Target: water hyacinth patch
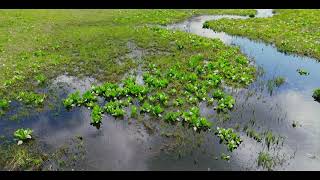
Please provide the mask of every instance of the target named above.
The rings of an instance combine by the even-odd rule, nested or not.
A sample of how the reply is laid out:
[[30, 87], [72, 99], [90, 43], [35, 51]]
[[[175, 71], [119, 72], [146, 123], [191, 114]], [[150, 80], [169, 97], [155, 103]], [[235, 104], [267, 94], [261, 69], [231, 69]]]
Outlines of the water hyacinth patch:
[[151, 112], [152, 108], [152, 105], [147, 102], [144, 102], [142, 106], [141, 107], [140, 111], [143, 112], [147, 113]]
[[313, 93], [312, 98], [313, 96], [314, 100], [320, 102], [320, 88], [318, 88], [314, 90]]
[[219, 100], [218, 99], [218, 103], [217, 110], [220, 112], [226, 112], [229, 108], [229, 110], [232, 109], [235, 103], [235, 99], [232, 96], [228, 95], [224, 97]]
[[104, 111], [110, 114], [115, 117], [125, 116], [124, 115], [125, 111], [124, 111], [122, 102], [118, 100], [119, 101], [111, 101], [106, 104], [105, 103], [104, 110]]
[[168, 122], [169, 123], [176, 123], [174, 122], [180, 121], [181, 112], [167, 112], [165, 116], [164, 117], [164, 121]]
[[153, 115], [161, 117], [161, 113], [164, 112], [163, 108], [161, 108], [161, 107], [159, 104], [155, 106], [152, 106], [152, 113]]
[[102, 123], [101, 119], [102, 120], [103, 109], [98, 105], [97, 105], [93, 106], [93, 108], [91, 114], [91, 124], [94, 125], [98, 125], [98, 126]]
[[9, 105], [10, 105], [10, 101], [4, 99], [0, 99], [0, 110], [3, 110], [8, 109]]
[[17, 138], [18, 142], [18, 145], [22, 145], [21, 144], [29, 139], [33, 138], [32, 137], [33, 130], [29, 129], [24, 129], [23, 128], [16, 130], [14, 133], [14, 137]]
[[162, 92], [160, 93], [158, 93], [154, 95], [149, 97], [149, 100], [154, 103], [154, 102], [158, 102], [162, 104], [167, 104], [168, 102], [169, 96]]
[[222, 91], [218, 89], [219, 90], [215, 90], [212, 95], [212, 97], [219, 100], [225, 97], [225, 93]]
[[131, 117], [137, 117], [138, 109], [136, 106], [132, 106], [131, 109]]
[[40, 74], [36, 76], [35, 77], [35, 78], [37, 82], [39, 85], [43, 85], [46, 81], [47, 79], [45, 75], [44, 74]]
[[97, 96], [93, 95], [95, 94], [90, 91], [86, 91], [82, 96], [82, 97], [78, 102], [78, 103], [87, 107], [92, 108], [97, 100]]
[[228, 129], [217, 127], [217, 129], [215, 133], [220, 139], [220, 143], [223, 143], [227, 145], [227, 149], [231, 152], [236, 149], [237, 149], [239, 145], [240, 145], [242, 141], [239, 136], [235, 133], [234, 134], [233, 129], [229, 128]]
[[134, 78], [128, 78], [124, 80], [124, 85], [123, 94], [128, 95], [132, 95], [136, 97], [141, 96], [143, 96], [147, 94], [148, 92], [149, 91], [147, 87], [136, 84]]
[[46, 97], [46, 95], [44, 94], [38, 94], [33, 92], [23, 91], [24, 92], [20, 92], [16, 98], [20, 101], [27, 105], [33, 105], [37, 106], [42, 105]]
[[174, 100], [173, 105], [176, 106], [180, 106], [184, 105], [185, 102], [183, 98], [178, 98]]
[[169, 82], [168, 80], [164, 78], [160, 78], [155, 76], [148, 73], [144, 73], [143, 75], [143, 79], [148, 86], [151, 87], [160, 88], [164, 88], [168, 86]]
[[[107, 113], [115, 117], [122, 117], [126, 111], [124, 107], [131, 107], [131, 117], [137, 117], [139, 107], [140, 115], [144, 113], [152, 115], [174, 125], [179, 121], [185, 126], [192, 129], [197, 132], [206, 131], [211, 129], [213, 125], [207, 118], [200, 115], [199, 103], [206, 100], [211, 106], [216, 99], [218, 103], [217, 112], [226, 112], [234, 107], [235, 101], [232, 96], [226, 94], [222, 91], [220, 86], [226, 78], [233, 81], [233, 83], [239, 83], [245, 85], [254, 77], [249, 74], [243, 73], [247, 69], [241, 69], [242, 76], [248, 79], [239, 82], [237, 74], [239, 70], [234, 68], [228, 58], [235, 55], [235, 51], [230, 51], [229, 53], [221, 54], [216, 61], [204, 62], [205, 56], [201, 54], [197, 54], [192, 56], [188, 59], [186, 64], [177, 64], [166, 69], [162, 70], [154, 64], [150, 64], [143, 75], [144, 84], [140, 85], [136, 84], [136, 77], [132, 76], [126, 78], [122, 80], [122, 85], [108, 82], [100, 86], [92, 86], [91, 90], [87, 91], [81, 96], [78, 94], [71, 94], [65, 101], [66, 107], [83, 106], [87, 106], [95, 108], [95, 113], [92, 113], [92, 121], [100, 124], [102, 114]], [[231, 131], [230, 135], [226, 135], [225, 143], [230, 151], [234, 149], [240, 144], [241, 140]], [[101, 111], [95, 104], [98, 96], [103, 97], [107, 102]], [[237, 63], [242, 64], [248, 63], [245, 58], [238, 57]], [[210, 90], [214, 90], [211, 98], [210, 95]], [[171, 108], [175, 108], [174, 112]]]
[[69, 109], [76, 106], [80, 106], [81, 104], [82, 99], [80, 95], [80, 93], [81, 92], [77, 91], [76, 92], [69, 94], [67, 98], [63, 101], [63, 103], [65, 107], [65, 108]]
[[193, 128], [196, 131], [207, 130], [211, 128], [212, 124], [212, 123], [208, 121], [205, 117], [201, 117], [200, 114], [200, 109], [196, 107], [192, 107], [189, 111], [185, 112], [183, 112], [182, 116], [183, 122], [187, 124], [188, 126]]

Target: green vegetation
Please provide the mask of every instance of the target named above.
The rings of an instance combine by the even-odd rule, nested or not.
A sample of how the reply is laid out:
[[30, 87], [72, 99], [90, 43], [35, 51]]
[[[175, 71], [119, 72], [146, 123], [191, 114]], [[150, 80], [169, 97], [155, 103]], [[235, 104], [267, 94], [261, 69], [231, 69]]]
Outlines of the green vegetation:
[[39, 94], [32, 92], [22, 91], [24, 92], [20, 92], [16, 98], [20, 101], [27, 105], [33, 105], [38, 106], [43, 105], [44, 101], [46, 97], [46, 95], [44, 94]]
[[227, 145], [227, 149], [231, 152], [235, 149], [240, 145], [242, 141], [239, 136], [235, 133], [234, 134], [233, 129], [229, 128], [228, 129], [217, 127], [217, 131], [215, 133], [220, 139], [220, 143], [224, 143], [223, 142]]
[[0, 99], [0, 109], [6, 109], [10, 106], [9, 105], [10, 102], [4, 99]]
[[230, 159], [230, 155], [228, 155], [224, 153], [221, 154], [221, 159], [227, 161], [231, 160]]
[[33, 132], [33, 130], [29, 129], [19, 129], [14, 132], [14, 137], [17, 138], [18, 142], [18, 145], [20, 145], [24, 142], [32, 138], [32, 136], [31, 136]]
[[[91, 124], [99, 128], [104, 114], [108, 114], [117, 117], [124, 117], [128, 107], [132, 107], [131, 116], [150, 114], [152, 119], [162, 120], [169, 123], [180, 123], [199, 132], [208, 130], [212, 128], [212, 123], [200, 114], [199, 103], [206, 101], [220, 101], [220, 107], [225, 113], [232, 109], [235, 100], [229, 95], [219, 99], [211, 99], [211, 90], [222, 90], [222, 84], [234, 87], [245, 87], [255, 80], [255, 67], [249, 64], [249, 60], [241, 53], [239, 48], [227, 46], [217, 39], [209, 39], [182, 32], [168, 30], [157, 26], [180, 21], [197, 14], [230, 14], [245, 15], [254, 14], [256, 10], [0, 10], [1, 25], [0, 30], [0, 91], [1, 99], [0, 103], [1, 111], [9, 106], [8, 99], [17, 100], [28, 106], [38, 106], [43, 105], [49, 100], [50, 94], [40, 94], [50, 81], [63, 74], [79, 77], [91, 77], [106, 84], [94, 86], [82, 94], [78, 91], [71, 94], [62, 102], [67, 109], [83, 106], [91, 110]], [[5, 159], [15, 169], [37, 169], [44, 159], [33, 154], [27, 149], [18, 149], [10, 156], [11, 160]], [[143, 85], [135, 83], [136, 77], [126, 77], [127, 72], [140, 66], [143, 71]], [[131, 43], [144, 51], [142, 61], [126, 56], [134, 51], [129, 45]], [[23, 142], [32, 135], [32, 130], [27, 132], [23, 131], [16, 132], [15, 137]], [[102, 98], [107, 101], [102, 108], [98, 103], [98, 97]], [[231, 149], [235, 149], [232, 140], [228, 144]], [[30, 143], [22, 143], [21, 148]]]
[[269, 150], [270, 146], [271, 148], [271, 145], [275, 144], [279, 144], [282, 138], [280, 136], [272, 135], [274, 134], [270, 131], [266, 131], [264, 134], [265, 138], [264, 137], [265, 141], [266, 144]]
[[301, 75], [306, 75], [304, 76], [311, 74], [304, 69], [297, 69], [297, 72]]
[[272, 169], [274, 165], [274, 161], [272, 157], [266, 152], [260, 152], [258, 156], [258, 161], [257, 159], [258, 166], [262, 166], [264, 168], [268, 168], [266, 169], [270, 170]]
[[269, 80], [268, 79], [267, 86], [268, 90], [271, 95], [272, 95], [273, 91], [275, 87], [279, 87], [285, 83], [285, 79], [284, 77], [280, 77], [280, 76], [273, 79]]
[[164, 120], [167, 122], [174, 123], [180, 120], [181, 113], [179, 112], [169, 112], [165, 115]]
[[320, 102], [320, 88], [317, 88], [319, 89], [315, 89], [313, 92], [313, 93], [312, 97], [315, 99], [313, 100]]
[[[228, 14], [245, 15], [257, 13], [255, 10], [243, 10], [221, 9], [207, 10], [203, 9], [201, 10], [0, 10], [1, 21], [0, 34], [0, 94], [3, 93], [8, 99], [12, 99], [21, 91], [33, 91], [37, 88], [37, 84], [41, 84], [66, 72], [72, 75], [81, 77], [86, 76], [91, 76], [101, 81], [120, 80], [123, 74], [133, 67], [137, 65], [132, 59], [126, 57], [120, 65], [118, 58], [126, 54], [131, 51], [126, 44], [129, 40], [148, 51], [153, 50], [161, 52], [168, 50], [172, 55], [179, 51], [168, 43], [172, 41], [172, 38], [166, 39], [159, 34], [152, 31], [150, 26], [157, 25], [164, 25], [180, 21], [198, 14]], [[180, 42], [187, 49], [182, 51], [191, 52], [188, 45], [181, 41], [176, 37], [172, 37]], [[183, 54], [178, 54], [177, 58], [183, 57]], [[35, 79], [39, 83], [32, 83]]]
[[136, 106], [132, 106], [131, 109], [131, 116], [132, 118], [137, 117], [138, 108]]
[[36, 76], [35, 77], [35, 78], [37, 82], [39, 85], [43, 85], [46, 81], [47, 79], [45, 75], [44, 74], [40, 74]]
[[247, 126], [246, 127], [245, 125], [244, 130], [246, 133], [248, 137], [252, 138], [258, 142], [261, 142], [262, 140], [262, 135], [254, 130], [254, 129]]
[[47, 159], [45, 155], [41, 153], [36, 149], [34, 147], [30, 147], [29, 142], [27, 147], [27, 145], [15, 145], [17, 144], [9, 145], [5, 144], [0, 147], [0, 169], [4, 170], [13, 171], [30, 170], [34, 171], [37, 170], [41, 170], [43, 164], [46, 159]]
[[101, 122], [102, 124], [102, 112], [103, 112], [101, 108], [99, 107], [101, 106], [95, 105], [92, 110], [91, 118], [92, 116], [91, 123], [93, 125], [100, 125]]
[[319, 33], [318, 28], [320, 25], [320, 11], [315, 9], [301, 10], [293, 9], [295, 10], [284, 9], [275, 10], [276, 14], [272, 17], [268, 18], [260, 18], [238, 19], [222, 19], [215, 21], [207, 22], [205, 27], [213, 29], [216, 31], [223, 31], [230, 34], [244, 36], [254, 39], [260, 39], [269, 43], [274, 43], [279, 50], [286, 52], [295, 53], [314, 57], [320, 60], [320, 54]]

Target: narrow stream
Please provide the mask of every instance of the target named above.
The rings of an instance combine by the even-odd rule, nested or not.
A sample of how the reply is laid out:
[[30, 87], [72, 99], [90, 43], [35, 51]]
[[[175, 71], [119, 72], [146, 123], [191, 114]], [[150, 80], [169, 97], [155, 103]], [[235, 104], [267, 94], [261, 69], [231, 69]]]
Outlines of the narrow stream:
[[[82, 137], [85, 145], [85, 158], [74, 166], [65, 168], [56, 166], [49, 163], [51, 167], [44, 167], [44, 169], [55, 170], [111, 170], [263, 170], [257, 166], [257, 158], [260, 151], [270, 152], [279, 163], [272, 169], [279, 170], [320, 170], [320, 146], [319, 142], [320, 134], [320, 103], [315, 102], [312, 97], [312, 90], [320, 86], [320, 64], [315, 59], [285, 54], [278, 51], [274, 46], [242, 37], [232, 36], [222, 32], [218, 33], [208, 29], [203, 29], [202, 25], [205, 21], [226, 18], [248, 18], [250, 17], [223, 15], [205, 15], [191, 18], [186, 21], [166, 27], [173, 30], [180, 30], [209, 38], [218, 38], [226, 44], [240, 47], [241, 51], [252, 59], [255, 65], [262, 68], [264, 72], [259, 78], [246, 89], [227, 89], [237, 100], [234, 110], [230, 113], [230, 120], [225, 123], [230, 127], [240, 126], [240, 133], [243, 143], [232, 154], [229, 162], [220, 159], [221, 152], [227, 153], [226, 148], [210, 135], [205, 135], [205, 142], [199, 147], [190, 150], [190, 145], [177, 146], [178, 152], [167, 153], [162, 150], [166, 144], [170, 144], [170, 140], [159, 135], [150, 133], [142, 124], [132, 121], [127, 116], [121, 121], [110, 116], [104, 117], [102, 127], [98, 130], [90, 124], [90, 110], [83, 108], [76, 108], [70, 111], [65, 110], [61, 102], [68, 94], [77, 90], [84, 91], [90, 88], [92, 83], [98, 83], [92, 78], [79, 79], [66, 75], [59, 76], [48, 89], [57, 90], [58, 104], [54, 109], [41, 112], [35, 112], [17, 122], [0, 116], [0, 134], [12, 138], [12, 132], [19, 127], [32, 128], [35, 132], [37, 141], [43, 142], [49, 152], [58, 148], [63, 144], [67, 143], [69, 139], [78, 135]], [[264, 141], [259, 143], [246, 135], [242, 130], [244, 126], [249, 124], [258, 132], [270, 130], [273, 134], [281, 136], [284, 140], [277, 145], [272, 145], [269, 149]], [[273, 90], [272, 95], [268, 92], [266, 82], [280, 75], [286, 79], [285, 84]], [[267, 18], [273, 15], [271, 10], [258, 10], [257, 18]], [[201, 113], [209, 116], [215, 113], [212, 109], [202, 105]], [[300, 76], [296, 71], [300, 67], [310, 72], [310, 76]], [[196, 137], [188, 136], [195, 145], [197, 141]], [[292, 122], [297, 122], [298, 126], [293, 129]], [[216, 117], [212, 116], [211, 120], [216, 122]], [[20, 111], [18, 109], [14, 112], [10, 112], [11, 115]], [[182, 156], [180, 151], [187, 152]], [[141, 54], [136, 48], [137, 53]]]
[[[287, 164], [277, 168], [288, 170], [320, 170], [320, 146], [318, 142], [320, 135], [320, 123], [319, 119], [320, 111], [320, 103], [315, 102], [312, 97], [312, 90], [320, 86], [320, 63], [315, 59], [282, 53], [277, 50], [275, 46], [261, 42], [253, 41], [243, 37], [229, 35], [223, 32], [215, 32], [209, 29], [203, 29], [202, 25], [205, 21], [216, 20], [223, 18], [244, 19], [249, 17], [224, 15], [220, 16], [208, 15], [194, 17], [181, 23], [170, 25], [169, 29], [180, 30], [209, 38], [218, 38], [226, 44], [240, 47], [241, 51], [252, 59], [257, 67], [262, 67], [265, 73], [246, 90], [234, 90], [234, 94], [238, 100], [236, 109], [232, 114], [231, 118], [234, 123], [244, 123], [251, 119], [255, 119], [255, 124], [263, 129], [270, 129], [273, 133], [277, 133], [285, 138], [283, 146], [278, 148], [275, 152], [283, 152], [283, 154], [290, 157], [286, 159]], [[261, 150], [258, 144], [251, 140], [253, 144], [249, 144], [250, 140], [246, 139], [245, 147], [238, 149], [236, 153], [238, 163], [243, 165], [255, 159], [252, 156]], [[276, 89], [272, 96], [265, 90], [258, 94], [259, 89], [265, 89], [266, 82], [278, 76], [284, 77], [286, 80], [285, 84]], [[258, 10], [257, 18], [267, 18], [273, 16], [271, 8], [264, 10]], [[303, 68], [310, 72], [310, 76], [302, 76], [297, 73], [297, 68]], [[250, 91], [256, 92], [254, 96], [247, 98], [246, 93]], [[293, 128], [292, 124], [295, 120], [300, 126]]]

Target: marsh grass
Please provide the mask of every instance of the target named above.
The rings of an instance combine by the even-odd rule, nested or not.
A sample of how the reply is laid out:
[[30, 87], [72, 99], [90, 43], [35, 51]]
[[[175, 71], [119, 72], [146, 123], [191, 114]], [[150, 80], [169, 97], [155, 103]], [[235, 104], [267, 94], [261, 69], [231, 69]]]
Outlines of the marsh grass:
[[269, 171], [272, 170], [273, 166], [274, 168], [274, 160], [268, 152], [260, 152], [258, 156], [257, 162], [258, 164], [258, 166], [262, 166], [264, 168], [268, 169]]

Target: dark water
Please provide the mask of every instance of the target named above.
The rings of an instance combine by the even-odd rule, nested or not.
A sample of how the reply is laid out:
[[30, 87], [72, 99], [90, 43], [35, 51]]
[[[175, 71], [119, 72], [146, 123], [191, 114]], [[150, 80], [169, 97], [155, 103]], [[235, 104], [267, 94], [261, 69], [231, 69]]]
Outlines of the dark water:
[[[320, 131], [320, 103], [316, 103], [311, 96], [312, 90], [320, 85], [320, 64], [314, 59], [279, 53], [276, 48], [261, 42], [250, 41], [246, 38], [231, 36], [224, 33], [217, 33], [208, 29], [202, 29], [202, 24], [207, 20], [213, 20], [221, 18], [248, 18], [236, 16], [198, 16], [181, 23], [172, 25], [167, 28], [182, 30], [210, 38], [220, 38], [225, 44], [239, 46], [242, 52], [248, 55], [253, 60], [254, 64], [264, 70], [264, 74], [247, 89], [226, 89], [235, 96], [237, 102], [235, 108], [230, 115], [230, 120], [220, 124], [221, 126], [230, 127], [240, 126], [240, 134], [243, 141], [239, 148], [231, 154], [230, 162], [220, 160], [220, 152], [227, 153], [226, 148], [218, 143], [217, 139], [213, 137], [212, 133], [198, 134], [178, 127], [160, 126], [151, 120], [147, 121], [146, 125], [138, 121], [126, 117], [122, 120], [108, 116], [104, 117], [102, 127], [98, 130], [90, 124], [90, 110], [83, 108], [76, 108], [69, 112], [64, 109], [61, 102], [61, 98], [65, 98], [69, 92], [73, 92], [77, 89], [84, 91], [90, 88], [91, 84], [96, 83], [94, 79], [89, 78], [79, 79], [64, 75], [57, 78], [50, 87], [55, 90], [60, 98], [55, 109], [32, 113], [18, 122], [9, 120], [4, 117], [0, 117], [0, 134], [10, 137], [16, 128], [27, 127], [34, 129], [37, 140], [45, 143], [49, 150], [56, 149], [76, 135], [83, 137], [86, 152], [85, 159], [71, 169], [78, 170], [224, 170], [262, 170], [257, 165], [257, 159], [259, 151], [267, 151], [280, 161], [274, 170], [320, 170], [320, 147], [319, 143]], [[274, 134], [283, 137], [283, 143], [272, 145], [269, 150], [264, 142], [259, 143], [245, 135], [241, 128], [250, 123], [252, 127], [259, 132], [270, 130]], [[283, 76], [286, 80], [285, 84], [274, 90], [271, 96], [267, 90], [266, 82], [277, 76]], [[216, 123], [217, 117], [212, 108], [201, 105], [201, 113]], [[182, 132], [182, 141], [160, 136], [162, 131], [173, 132]], [[272, 10], [260, 10], [257, 17], [266, 18], [272, 15]], [[310, 76], [300, 76], [295, 70], [299, 68], [304, 68], [310, 72]], [[142, 53], [135, 49], [137, 56], [140, 60]], [[294, 129], [292, 125], [294, 120], [299, 125]], [[159, 133], [152, 133], [153, 129], [158, 129]], [[198, 146], [200, 140], [205, 141]], [[172, 152], [167, 150], [173, 148]]]

